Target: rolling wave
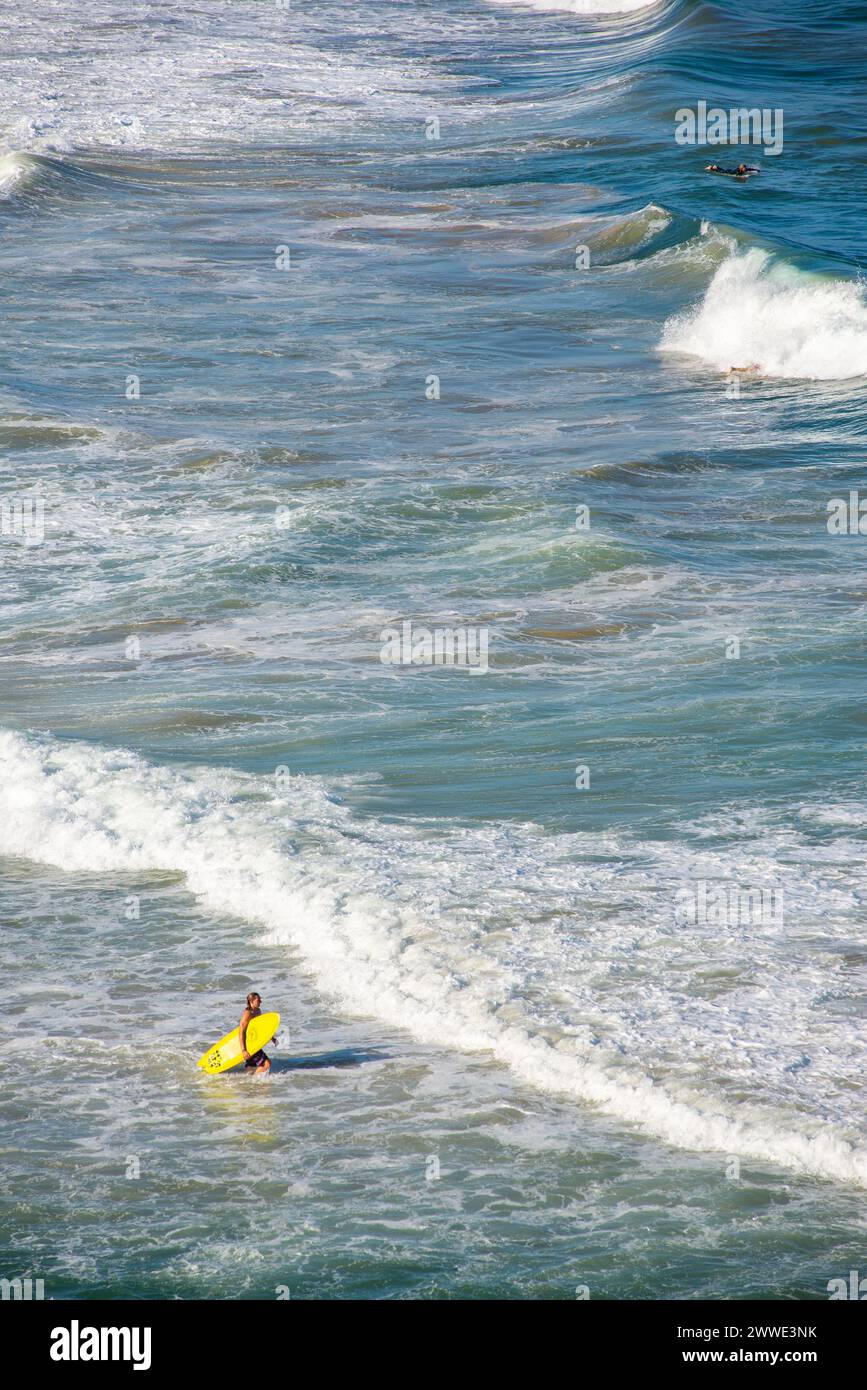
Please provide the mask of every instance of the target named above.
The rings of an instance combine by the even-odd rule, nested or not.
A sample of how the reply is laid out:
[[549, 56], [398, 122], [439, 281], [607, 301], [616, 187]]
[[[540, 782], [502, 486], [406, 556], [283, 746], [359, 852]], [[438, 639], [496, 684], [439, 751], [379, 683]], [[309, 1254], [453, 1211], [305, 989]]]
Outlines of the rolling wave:
[[699, 305], [671, 317], [664, 326], [660, 351], [694, 356], [719, 371], [750, 370], [769, 377], [820, 380], [842, 380], [867, 375], [867, 300], [862, 284], [806, 272], [764, 250], [755, 247], [734, 252], [719, 266]]
[[[844, 1183], [867, 1186], [867, 1153], [827, 1120], [832, 1089], [849, 1104], [854, 1032], [829, 1025], [809, 1057], [784, 1065], [767, 1051], [790, 1041], [804, 1003], [791, 992], [804, 984], [794, 970], [779, 978], [770, 937], [753, 943], [749, 971], [766, 955], [775, 990], [745, 991], [731, 1008], [696, 996], [684, 1015], [655, 1013], [671, 1007], [671, 991], [652, 985], [667, 970], [659, 953], [667, 939], [682, 979], [687, 945], [682, 929], [667, 937], [622, 922], [607, 936], [612, 853], [623, 866], [625, 848], [597, 841], [577, 862], [560, 839], [541, 838], [532, 827], [489, 827], [452, 834], [433, 846], [424, 828], [357, 821], [316, 779], [288, 778], [279, 786], [245, 774], [159, 769], [130, 754], [6, 733], [0, 736], [0, 852], [77, 871], [110, 875], [178, 871], [206, 910], [254, 923], [272, 943], [285, 944], [324, 991], [350, 1011], [399, 1026], [426, 1043], [488, 1053], [526, 1084], [577, 1099], [678, 1147], [745, 1156]], [[568, 976], [576, 958], [589, 949], [591, 1021], [562, 1022]], [[713, 978], [716, 996], [724, 1001], [733, 986], [730, 974], [744, 969], [744, 942], [738, 938]], [[566, 940], [550, 916], [565, 898], [589, 914], [578, 934]], [[675, 860], [653, 863], [651, 848], [631, 845], [629, 878], [635, 882], [642, 859], [652, 880]], [[704, 942], [692, 943], [703, 971], [724, 948], [715, 927]], [[790, 872], [788, 892], [807, 898], [811, 883]], [[654, 1042], [635, 1028], [640, 1009], [658, 1032]], [[761, 1096], [765, 1073], [781, 1078], [777, 1097]], [[511, 883], [516, 884], [511, 925], [502, 917]], [[785, 1010], [788, 1034], [777, 1016], [761, 1017], [769, 1003]], [[734, 1016], [739, 1019], [737, 1046], [725, 1042]], [[808, 993], [809, 1028], [819, 1027], [812, 995]], [[438, 893], [454, 897], [445, 917], [435, 898]], [[651, 958], [651, 975], [641, 973], [641, 946]], [[816, 1089], [811, 1107], [804, 1104], [811, 1075]], [[648, 902], [646, 886], [635, 900], [634, 912]], [[546, 1003], [533, 1003], [542, 986], [550, 992]], [[605, 1002], [615, 1012], [605, 1034]], [[741, 1094], [738, 1105], [723, 1099], [728, 1091]], [[605, 951], [614, 977], [605, 982]]]
[[85, 169], [68, 159], [18, 150], [0, 154], [0, 203], [18, 204], [24, 207], [35, 207], [49, 199], [85, 197], [100, 189], [105, 190], [115, 185], [117, 179], [107, 172]]

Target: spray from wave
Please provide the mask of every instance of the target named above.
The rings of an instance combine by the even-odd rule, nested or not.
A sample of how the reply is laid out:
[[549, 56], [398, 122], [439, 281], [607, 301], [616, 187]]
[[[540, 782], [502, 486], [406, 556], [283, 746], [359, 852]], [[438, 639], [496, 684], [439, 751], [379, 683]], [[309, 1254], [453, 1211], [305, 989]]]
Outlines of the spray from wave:
[[[189, 774], [153, 767], [129, 752], [111, 753], [7, 733], [0, 735], [0, 852], [83, 872], [118, 874], [178, 871], [206, 909], [259, 924], [273, 941], [291, 947], [321, 988], [351, 1011], [401, 1027], [423, 1042], [489, 1052], [524, 1083], [592, 1103], [603, 1113], [681, 1147], [745, 1155], [838, 1181], [867, 1186], [867, 1153], [806, 1113], [785, 1122], [762, 1106], [742, 1104], [736, 1117], [722, 1103], [683, 1087], [677, 1095], [634, 1067], [610, 1062], [566, 1030], [537, 1025], [521, 1004], [526, 965], [519, 955], [499, 960], [478, 922], [444, 921], [388, 875], [402, 836], [417, 841], [420, 831], [391, 827], [365, 852], [365, 827], [312, 779], [292, 778], [284, 791], [249, 775], [198, 771]], [[472, 878], [491, 855], [488, 841], [470, 848], [468, 870]], [[429, 845], [422, 843], [417, 862], [429, 861]]]
[[0, 154], [0, 201], [33, 205], [48, 197], [85, 195], [94, 188], [110, 186], [111, 180], [103, 174], [85, 170], [68, 160], [14, 150]]
[[0, 198], [7, 198], [15, 195], [25, 186], [38, 180], [44, 169], [44, 162], [24, 152], [11, 151], [0, 155]]
[[867, 303], [863, 286], [857, 282], [829, 279], [804, 272], [756, 247], [733, 255], [718, 268], [700, 304], [666, 321], [659, 350], [691, 355], [722, 371], [752, 367], [767, 376], [793, 379], [840, 380], [867, 375]]

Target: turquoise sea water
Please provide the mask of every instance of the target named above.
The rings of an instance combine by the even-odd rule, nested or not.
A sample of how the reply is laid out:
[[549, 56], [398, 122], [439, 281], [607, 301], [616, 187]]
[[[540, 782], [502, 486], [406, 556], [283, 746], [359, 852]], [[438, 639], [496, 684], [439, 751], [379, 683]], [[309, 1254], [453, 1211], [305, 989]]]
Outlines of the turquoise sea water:
[[[865, 1259], [864, 643], [865, 538], [828, 532], [828, 502], [864, 488], [867, 308], [860, 272], [865, 208], [864, 11], [858, 4], [584, 6], [438, 0], [136, 5], [98, 0], [80, 15], [39, 0], [2, 17], [0, 500], [4, 505], [0, 666], [0, 843], [9, 1060], [0, 1088], [7, 1187], [0, 1217], [0, 1274], [42, 1277], [52, 1297], [519, 1298], [817, 1298]], [[194, 1059], [235, 1021], [251, 987], [285, 1019], [271, 1080], [200, 1077]], [[784, 112], [783, 152], [677, 144], [674, 113], [699, 102]], [[382, 664], [383, 632], [403, 624], [486, 634], [487, 670]], [[762, 172], [743, 184], [702, 170], [746, 155]]]

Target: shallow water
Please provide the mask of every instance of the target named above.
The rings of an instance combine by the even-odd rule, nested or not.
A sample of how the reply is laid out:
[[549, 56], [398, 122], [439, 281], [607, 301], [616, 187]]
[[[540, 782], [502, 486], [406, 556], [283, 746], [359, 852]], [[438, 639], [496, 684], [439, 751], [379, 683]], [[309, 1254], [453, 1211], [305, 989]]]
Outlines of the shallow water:
[[[591, 17], [583, 4], [408, 3], [138, 7], [102, 0], [75, 17], [37, 0], [3, 34], [0, 310], [6, 341], [0, 399], [0, 495], [25, 521], [3, 537], [0, 720], [3, 947], [19, 1069], [0, 1083], [11, 1179], [0, 1228], [3, 1273], [41, 1276], [53, 1297], [102, 1296], [571, 1297], [819, 1298], [863, 1253], [865, 1001], [862, 537], [829, 534], [827, 504], [863, 483], [867, 308], [859, 275], [864, 207], [863, 18], [857, 5], [657, 5]], [[785, 110], [785, 149], [745, 184], [702, 172], [732, 153], [674, 143], [674, 111], [700, 100]], [[271, 1080], [199, 1077], [192, 1064], [256, 986], [288, 1026]], [[486, 633], [487, 671], [382, 664], [383, 632], [406, 622]], [[707, 886], [725, 893], [723, 910], [694, 911]]]

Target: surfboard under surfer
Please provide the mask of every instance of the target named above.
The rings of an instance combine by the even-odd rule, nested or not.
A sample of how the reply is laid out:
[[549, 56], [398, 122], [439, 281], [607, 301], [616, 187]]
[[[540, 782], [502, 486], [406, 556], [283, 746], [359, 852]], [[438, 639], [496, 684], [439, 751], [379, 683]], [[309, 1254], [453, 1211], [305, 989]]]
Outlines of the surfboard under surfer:
[[727, 175], [742, 179], [758, 173], [759, 169], [755, 166], [751, 166], [741, 163], [735, 169], [725, 168], [716, 164], [710, 164], [704, 167], [706, 171]]
[[256, 992], [250, 992], [246, 998], [246, 1006], [239, 1023], [239, 1040], [244, 1060], [244, 1069], [253, 1069], [256, 1074], [269, 1072], [271, 1067], [271, 1061], [262, 1049], [251, 1056], [246, 1047], [246, 1038], [247, 1028], [251, 1020], [261, 1014], [262, 997]]

